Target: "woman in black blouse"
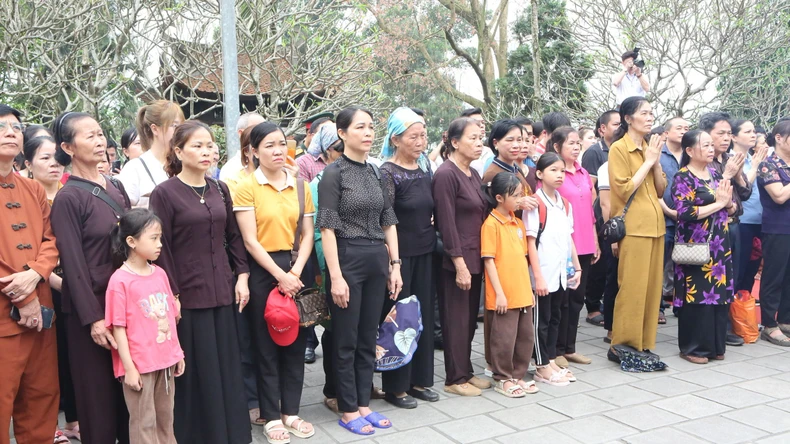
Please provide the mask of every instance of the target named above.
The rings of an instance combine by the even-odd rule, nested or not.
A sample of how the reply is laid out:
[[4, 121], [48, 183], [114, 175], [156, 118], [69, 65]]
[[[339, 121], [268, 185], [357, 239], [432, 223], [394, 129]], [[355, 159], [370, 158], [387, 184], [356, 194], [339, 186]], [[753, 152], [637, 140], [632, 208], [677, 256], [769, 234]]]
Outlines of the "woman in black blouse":
[[472, 161], [479, 158], [483, 149], [483, 130], [475, 119], [459, 118], [450, 123], [442, 151], [447, 154], [447, 160], [436, 171], [433, 182], [433, 197], [436, 204], [435, 213], [437, 226], [442, 238], [445, 252], [441, 275], [437, 277], [439, 304], [442, 321], [446, 378], [444, 391], [464, 396], [480, 396], [482, 389], [489, 388], [491, 383], [474, 375], [471, 360], [471, 345], [474, 335], [482, 285], [481, 228], [487, 213], [487, 204], [481, 190], [482, 181], [476, 170], [469, 167]]
[[374, 138], [372, 114], [368, 111], [353, 107], [342, 110], [337, 117], [338, 134], [343, 144], [343, 156], [326, 168], [319, 186], [319, 209], [317, 223], [321, 231], [326, 262], [330, 278], [327, 286], [332, 298], [330, 309], [333, 325], [333, 354], [335, 366], [338, 407], [342, 414], [339, 424], [354, 433], [365, 435], [374, 434], [373, 427], [390, 428], [391, 422], [369, 408], [374, 365], [378, 321], [383, 307], [385, 287], [389, 289], [390, 299], [396, 299], [402, 287], [396, 227], [397, 220], [391, 204], [383, 192], [379, 169], [365, 162]]
[[[434, 301], [432, 290], [432, 258], [436, 240], [435, 228], [432, 221], [434, 204], [431, 192], [431, 172], [421, 169], [417, 162], [425, 147], [427, 140], [424, 120], [408, 108], [399, 108], [389, 117], [388, 124], [390, 136], [388, 143], [393, 153], [392, 158], [381, 167], [385, 191], [399, 221], [397, 228], [403, 285], [401, 297], [417, 296], [421, 309], [423, 330], [411, 362], [399, 369], [381, 372], [386, 401], [401, 408], [417, 408], [416, 398], [432, 402], [439, 401], [439, 395], [429, 389], [434, 383], [433, 327]], [[384, 313], [389, 312], [395, 302], [385, 302]]]
[[[234, 298], [240, 312], [249, 300], [248, 280], [249, 272], [244, 245], [233, 211], [227, 185], [204, 176], [211, 165], [213, 137], [208, 127], [199, 121], [189, 121], [178, 126], [173, 135], [166, 170], [170, 178], [156, 187], [151, 194], [150, 207], [163, 222], [162, 252], [157, 263], [167, 272], [180, 314], [178, 333], [187, 365], [185, 374], [176, 381], [174, 428], [178, 442], [230, 444], [248, 444], [252, 439], [242, 378], [234, 308]], [[238, 279], [234, 289], [231, 262]]]
[[87, 114], [71, 112], [60, 115], [53, 123], [53, 131], [56, 142], [55, 158], [61, 165], [72, 165], [71, 177], [54, 200], [51, 218], [64, 275], [62, 286], [62, 304], [77, 411], [80, 422], [81, 441], [87, 444], [98, 443], [129, 443], [129, 418], [121, 387], [113, 375], [110, 349], [116, 348], [114, 338], [105, 325], [105, 291], [111, 275], [114, 271], [109, 234], [123, 212], [131, 206], [122, 184], [114, 179], [99, 174], [97, 166], [106, 156], [106, 140], [97, 121]]

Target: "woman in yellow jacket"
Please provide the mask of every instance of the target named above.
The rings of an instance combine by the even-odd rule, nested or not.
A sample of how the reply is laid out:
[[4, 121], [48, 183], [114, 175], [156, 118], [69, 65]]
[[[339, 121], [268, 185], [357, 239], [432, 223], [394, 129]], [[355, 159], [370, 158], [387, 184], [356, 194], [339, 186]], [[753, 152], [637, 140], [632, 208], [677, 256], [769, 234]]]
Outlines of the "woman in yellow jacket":
[[614, 310], [612, 345], [622, 344], [630, 346], [641, 351], [655, 348], [659, 306], [662, 293], [662, 277], [665, 225], [664, 217], [659, 201], [664, 192], [667, 182], [659, 161], [660, 147], [659, 136], [653, 134], [648, 145], [644, 137], [651, 132], [654, 116], [650, 103], [642, 97], [632, 97], [625, 100], [620, 107], [621, 125], [610, 148], [609, 161], [609, 172], [611, 192], [611, 215], [620, 215], [630, 196], [636, 193], [625, 219], [626, 237], [617, 244], [612, 245], [614, 255], [620, 258], [618, 272], [619, 291]]

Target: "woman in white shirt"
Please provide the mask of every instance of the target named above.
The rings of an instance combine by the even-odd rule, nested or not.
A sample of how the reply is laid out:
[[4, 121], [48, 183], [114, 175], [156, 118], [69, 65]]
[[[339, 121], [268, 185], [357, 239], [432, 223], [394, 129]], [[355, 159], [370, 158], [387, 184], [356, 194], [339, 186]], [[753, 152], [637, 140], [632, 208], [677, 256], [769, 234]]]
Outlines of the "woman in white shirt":
[[176, 103], [165, 100], [158, 100], [140, 108], [137, 113], [136, 125], [138, 134], [144, 152], [140, 157], [130, 160], [124, 167], [121, 173], [117, 176], [124, 186], [133, 208], [148, 208], [149, 197], [155, 186], [169, 178], [164, 169], [174, 128], [185, 120], [182, 110]]

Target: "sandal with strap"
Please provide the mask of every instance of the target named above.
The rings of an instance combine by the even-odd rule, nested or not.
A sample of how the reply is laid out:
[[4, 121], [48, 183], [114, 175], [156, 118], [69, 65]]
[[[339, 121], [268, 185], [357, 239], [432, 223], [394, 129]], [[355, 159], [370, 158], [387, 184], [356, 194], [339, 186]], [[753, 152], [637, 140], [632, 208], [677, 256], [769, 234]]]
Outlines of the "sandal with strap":
[[364, 418], [360, 416], [353, 420], [347, 423], [342, 420], [342, 418], [338, 420], [338, 424], [342, 427], [351, 432], [358, 435], [367, 436], [375, 434], [375, 429], [368, 432], [363, 432], [362, 429], [367, 426], [371, 426], [373, 425]]
[[519, 384], [526, 394], [535, 394], [539, 392], [540, 390], [537, 386], [534, 380], [527, 381], [523, 380], [520, 380], [516, 382]]
[[534, 377], [534, 381], [545, 383], [549, 385], [560, 387], [568, 386], [571, 383], [562, 375], [558, 372], [553, 372], [550, 378], [546, 378], [540, 375], [537, 371]]
[[[265, 424], [264, 429], [265, 435], [267, 440], [269, 444], [290, 444], [290, 437], [289, 432], [284, 425], [281, 420], [276, 420], [274, 421], [269, 421]], [[286, 438], [277, 439], [273, 438], [271, 432], [285, 432]]]
[[[299, 438], [303, 439], [311, 437], [315, 434], [315, 430], [312, 425], [298, 416], [294, 415], [287, 418], [285, 422], [285, 427], [288, 432], [293, 435]], [[304, 426], [306, 425], [310, 425], [309, 431], [305, 431]], [[297, 427], [293, 427], [296, 421], [300, 421]]]
[[776, 337], [771, 336], [771, 333], [778, 330], [781, 331], [777, 326], [772, 328], [764, 328], [761, 334], [761, 338], [770, 342], [776, 345], [786, 347], [790, 347], [790, 339], [782, 333], [781, 337], [776, 338]]
[[72, 439], [77, 439], [75, 440], [81, 441], [81, 436], [80, 432], [79, 425], [77, 425], [72, 429], [64, 428], [63, 433], [67, 438]]
[[576, 378], [571, 371], [567, 368], [563, 368], [559, 373], [563, 378], [568, 378], [566, 379], [570, 382], [577, 382]]
[[260, 410], [259, 408], [249, 409], [250, 423], [253, 425], [259, 426], [263, 426], [266, 424], [266, 420], [260, 417]]
[[56, 444], [66, 444], [70, 443], [70, 441], [61, 430], [56, 430], [54, 435], [54, 439], [53, 443]]
[[[526, 396], [526, 394], [521, 386], [516, 380], [511, 379], [507, 380], [501, 380], [496, 382], [494, 389], [497, 393], [499, 393], [508, 398], [522, 398]], [[505, 390], [504, 386], [508, 382], [514, 384]]]

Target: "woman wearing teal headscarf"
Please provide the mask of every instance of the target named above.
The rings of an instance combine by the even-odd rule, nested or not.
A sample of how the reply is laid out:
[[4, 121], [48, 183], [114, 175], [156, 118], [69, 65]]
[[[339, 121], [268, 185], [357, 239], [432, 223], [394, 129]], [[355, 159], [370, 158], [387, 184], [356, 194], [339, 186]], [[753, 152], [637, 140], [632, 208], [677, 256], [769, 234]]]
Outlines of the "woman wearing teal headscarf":
[[[382, 157], [389, 160], [381, 166], [382, 182], [400, 222], [397, 226], [403, 283], [403, 289], [400, 294], [401, 299], [415, 294], [420, 302], [423, 328], [416, 351], [410, 363], [398, 369], [382, 372], [382, 380], [386, 401], [400, 408], [417, 408], [416, 398], [432, 402], [439, 400], [438, 395], [429, 389], [433, 384], [433, 354], [434, 298], [432, 288], [432, 258], [436, 240], [435, 229], [432, 222], [434, 204], [431, 187], [431, 172], [429, 167], [421, 167], [418, 162], [427, 144], [425, 120], [408, 108], [403, 107], [395, 110], [388, 119], [388, 132], [382, 151]], [[387, 299], [382, 317], [387, 314], [395, 302]]]

